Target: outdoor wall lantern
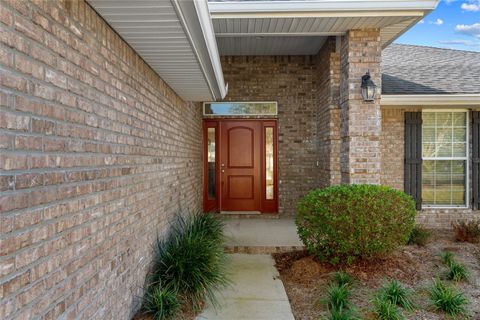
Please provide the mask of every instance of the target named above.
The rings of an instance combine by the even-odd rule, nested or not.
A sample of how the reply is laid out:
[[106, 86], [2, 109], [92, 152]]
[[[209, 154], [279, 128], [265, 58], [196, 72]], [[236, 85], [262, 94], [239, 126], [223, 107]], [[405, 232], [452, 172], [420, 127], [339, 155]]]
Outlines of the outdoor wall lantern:
[[365, 101], [374, 101], [376, 97], [377, 90], [377, 86], [375, 84], [371, 79], [371, 77], [369, 72], [368, 70], [364, 76], [362, 76], [361, 92], [364, 100]]

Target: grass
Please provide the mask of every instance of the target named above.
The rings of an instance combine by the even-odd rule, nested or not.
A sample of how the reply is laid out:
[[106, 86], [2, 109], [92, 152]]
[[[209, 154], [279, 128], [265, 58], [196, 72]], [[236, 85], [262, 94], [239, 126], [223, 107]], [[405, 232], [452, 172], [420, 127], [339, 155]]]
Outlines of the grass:
[[[214, 305], [218, 304], [215, 295], [217, 291], [228, 284], [226, 273], [226, 256], [224, 248], [223, 222], [211, 214], [195, 213], [197, 214], [178, 215], [171, 227], [170, 232], [166, 238], [157, 240], [156, 244], [153, 270], [147, 281], [147, 292], [144, 298], [144, 308], [145, 312], [156, 314], [163, 314], [159, 308], [163, 304], [152, 303], [152, 301], [162, 301], [170, 292], [178, 295], [179, 302], [191, 304], [193, 311], [199, 311], [206, 298]], [[168, 319], [160, 317], [156, 319]], [[163, 288], [169, 288], [169, 291]]]
[[396, 306], [402, 307], [406, 310], [411, 311], [415, 308], [412, 299], [413, 293], [402, 284], [395, 280], [391, 280], [386, 284], [382, 287], [380, 289], [378, 293], [378, 298], [389, 302]]
[[339, 286], [344, 286], [342, 285], [351, 286], [354, 284], [354, 278], [350, 275], [347, 273], [343, 271], [339, 271], [334, 273], [333, 278], [334, 283], [335, 283]]
[[462, 315], [467, 315], [467, 311], [466, 307], [469, 303], [468, 299], [460, 292], [451, 286], [437, 279], [429, 290], [429, 295], [433, 305], [436, 309], [444, 312], [448, 315], [454, 317]]
[[431, 232], [428, 230], [422, 227], [417, 225], [418, 226], [415, 226], [410, 235], [407, 244], [411, 245], [415, 244], [420, 246], [424, 246], [428, 243], [429, 239], [431, 236]]
[[405, 320], [405, 318], [399, 310], [397, 306], [388, 300], [381, 296], [377, 296], [373, 302], [373, 306], [374, 306], [373, 310], [378, 320]]

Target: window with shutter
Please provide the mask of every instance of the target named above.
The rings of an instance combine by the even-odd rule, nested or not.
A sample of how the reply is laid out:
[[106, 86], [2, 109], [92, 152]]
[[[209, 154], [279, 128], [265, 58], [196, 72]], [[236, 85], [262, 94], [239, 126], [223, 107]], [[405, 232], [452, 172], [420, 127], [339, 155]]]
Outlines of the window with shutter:
[[405, 154], [404, 169], [404, 191], [413, 197], [416, 202], [418, 211], [420, 210], [422, 205], [422, 136], [422, 112], [405, 112], [405, 146], [404, 150]]
[[473, 121], [472, 128], [472, 188], [473, 208], [479, 211], [480, 207], [480, 171], [480, 111], [473, 111], [472, 114]]

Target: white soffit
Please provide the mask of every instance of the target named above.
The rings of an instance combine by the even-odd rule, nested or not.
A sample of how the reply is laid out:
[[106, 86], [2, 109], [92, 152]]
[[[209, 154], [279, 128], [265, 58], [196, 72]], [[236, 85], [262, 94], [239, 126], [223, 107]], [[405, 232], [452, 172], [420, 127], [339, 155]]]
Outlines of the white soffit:
[[[402, 1], [392, 0], [306, 0], [302, 1], [209, 1], [209, 7], [221, 55], [230, 55], [240, 45], [236, 42], [246, 43], [250, 49], [246, 54], [260, 54], [275, 46], [270, 41], [262, 42], [255, 40], [248, 40], [240, 38], [262, 37], [264, 39], [275, 36], [278, 41], [282, 41], [280, 37], [317, 37], [311, 39], [312, 43], [318, 41], [319, 37], [344, 35], [348, 30], [364, 28], [381, 28], [381, 44], [385, 47], [434, 9], [439, 0], [406, 0]], [[275, 54], [289, 54], [292, 47], [297, 53], [303, 50], [303, 54], [310, 54], [313, 45], [304, 40], [305, 46], [292, 46]]]
[[89, 3], [116, 32], [152, 67], [167, 84], [185, 100], [190, 101], [205, 101], [222, 99], [226, 94], [226, 90], [217, 47], [206, 1], [186, 0], [88, 0]]

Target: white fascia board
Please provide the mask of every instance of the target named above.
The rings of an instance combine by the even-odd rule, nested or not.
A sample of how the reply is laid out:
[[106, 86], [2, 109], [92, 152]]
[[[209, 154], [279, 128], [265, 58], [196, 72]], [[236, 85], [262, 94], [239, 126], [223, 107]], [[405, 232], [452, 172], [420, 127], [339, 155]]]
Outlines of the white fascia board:
[[214, 32], [208, 8], [206, 1], [196, 0], [170, 0], [184, 29], [186, 35], [189, 40], [195, 55], [200, 66], [212, 95], [213, 100], [223, 99], [226, 95], [227, 91], [227, 87], [224, 81], [222, 69]]
[[206, 43], [210, 58], [212, 62], [213, 67], [216, 79], [219, 86], [220, 96], [219, 98], [222, 99], [227, 95], [228, 88], [225, 84], [222, 67], [215, 36], [215, 32], [213, 26], [208, 6], [208, 1], [194, 1], [195, 8], [196, 8], [200, 23]]
[[236, 1], [214, 2], [209, 2], [208, 6], [212, 15], [221, 14], [261, 13], [296, 12], [325, 12], [329, 11], [332, 12], [379, 11], [430, 11], [435, 9], [439, 2], [439, 0], [368, 0], [313, 0], [309, 1]]
[[480, 94], [433, 94], [431, 95], [382, 95], [380, 103], [381, 106], [461, 106], [465, 107], [472, 106], [480, 106]]

